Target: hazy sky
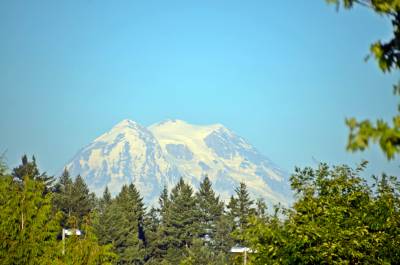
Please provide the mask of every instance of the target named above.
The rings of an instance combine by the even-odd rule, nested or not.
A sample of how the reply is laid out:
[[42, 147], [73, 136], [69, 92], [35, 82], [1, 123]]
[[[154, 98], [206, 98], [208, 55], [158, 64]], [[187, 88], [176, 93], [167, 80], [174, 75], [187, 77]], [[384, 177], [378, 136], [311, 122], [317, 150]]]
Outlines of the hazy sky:
[[55, 174], [82, 147], [123, 119], [129, 118], [146, 126], [170, 118], [182, 119], [195, 124], [221, 123], [245, 138], [262, 152], [290, 173], [296, 165], [315, 165], [316, 161], [325, 161], [332, 164], [347, 163], [353, 165], [363, 158], [370, 160], [369, 173], [399, 172], [399, 159], [389, 164], [377, 148], [360, 154], [350, 154], [345, 151], [348, 130], [344, 124], [345, 116], [390, 118], [396, 112], [396, 99], [392, 94], [392, 84], [400, 77], [384, 75], [378, 70], [374, 61], [364, 62], [370, 43], [380, 38], [389, 39], [391, 32], [389, 21], [363, 8], [338, 12], [322, 0], [230, 1], [174, 1], [170, 0], [154, 1], [83, 1], [36, 1], [2, 0], [0, 4], [0, 151], [6, 151], [7, 161], [10, 167], [15, 166], [23, 153], [35, 154], [42, 169]]

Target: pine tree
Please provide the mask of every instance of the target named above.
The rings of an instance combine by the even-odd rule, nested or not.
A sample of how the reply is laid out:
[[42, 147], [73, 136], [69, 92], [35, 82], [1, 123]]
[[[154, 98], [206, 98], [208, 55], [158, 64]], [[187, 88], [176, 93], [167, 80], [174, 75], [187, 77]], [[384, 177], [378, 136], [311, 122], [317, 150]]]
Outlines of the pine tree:
[[256, 207], [255, 212], [257, 217], [263, 220], [267, 220], [268, 216], [267, 210], [267, 206], [263, 198], [258, 198], [256, 201]]
[[194, 239], [192, 245], [188, 250], [188, 256], [181, 261], [179, 265], [213, 265], [215, 264], [214, 260], [216, 259], [215, 255], [211, 248], [207, 245], [204, 245], [204, 243], [202, 239]]
[[137, 221], [138, 239], [142, 241], [145, 245], [146, 244], [146, 240], [144, 226], [144, 222], [146, 209], [143, 202], [143, 199], [140, 194], [135, 185], [131, 183], [129, 186], [129, 191], [132, 197], [132, 200], [134, 204], [133, 208], [135, 212], [135, 221]]
[[168, 233], [168, 229], [167, 225], [169, 221], [170, 209], [170, 201], [167, 187], [165, 185], [159, 197], [159, 208], [151, 210], [149, 216], [148, 220], [149, 224], [147, 231], [148, 231], [148, 239], [149, 243], [148, 250], [148, 256], [146, 264], [157, 264], [168, 263], [165, 259], [168, 249], [173, 239]]
[[[101, 244], [112, 244], [114, 252], [118, 254], [117, 264], [144, 264], [146, 252], [145, 249], [146, 239], [144, 231], [144, 220], [145, 210], [142, 198], [134, 185], [132, 184], [128, 186], [124, 185], [115, 199], [111, 200], [111, 203], [106, 207], [100, 223], [102, 228], [100, 232], [97, 228], [99, 235]], [[105, 196], [108, 197], [107, 192]]]
[[13, 178], [18, 182], [23, 182], [25, 177], [28, 177], [34, 180], [37, 180], [43, 182], [45, 186], [45, 188], [44, 192], [46, 193], [52, 190], [52, 186], [54, 181], [54, 177], [50, 176], [49, 175], [48, 177], [46, 173], [40, 173], [38, 168], [36, 162], [35, 156], [32, 156], [32, 161], [29, 161], [26, 155], [23, 155], [21, 159], [21, 165], [13, 169], [12, 174]]
[[228, 215], [230, 219], [234, 226], [234, 231], [233, 235], [235, 238], [237, 244], [243, 244], [243, 232], [247, 227], [249, 222], [249, 218], [256, 213], [253, 207], [253, 200], [250, 199], [250, 196], [245, 183], [241, 182], [239, 186], [235, 190], [235, 197], [232, 196], [229, 202], [228, 207], [229, 210]]
[[227, 216], [230, 220], [230, 221], [235, 228], [239, 225], [237, 225], [239, 222], [239, 215], [237, 198], [236, 198], [233, 196], [231, 196], [227, 206], [228, 212], [227, 211]]
[[196, 208], [196, 201], [193, 195], [193, 190], [190, 185], [186, 184], [181, 177], [177, 185], [172, 190], [170, 197], [170, 200], [168, 208], [169, 212], [166, 216], [165, 224], [165, 233], [169, 241], [168, 246], [166, 259], [173, 264], [177, 264], [183, 257], [187, 256], [187, 249], [192, 245], [192, 241], [199, 236], [199, 221], [198, 223], [199, 214]]
[[238, 215], [238, 228], [241, 230], [245, 229], [245, 228], [248, 223], [248, 219], [251, 215], [255, 214], [255, 211], [253, 207], [254, 202], [250, 198], [249, 192], [248, 192], [246, 184], [243, 182], [241, 182], [239, 188], [238, 186], [235, 190], [237, 201], [237, 207], [236, 212]]
[[76, 265], [86, 264], [88, 265], [107, 264], [111, 264], [112, 261], [115, 261], [117, 256], [111, 251], [112, 245], [99, 245], [98, 240], [94, 233], [92, 225], [91, 220], [94, 216], [89, 215], [84, 217], [81, 225], [81, 229], [84, 233], [80, 235], [72, 235], [66, 238], [63, 246], [63, 250], [64, 254], [60, 256], [57, 264]]
[[158, 216], [158, 211], [156, 208], [152, 207], [144, 217], [145, 236], [146, 240], [146, 245], [145, 243], [146, 251], [145, 258], [146, 264], [150, 264], [155, 260], [157, 247], [158, 234], [160, 223], [159, 214]]
[[72, 198], [73, 183], [71, 178], [67, 169], [65, 168], [54, 188], [53, 204], [56, 211], [60, 211], [63, 213], [62, 226], [66, 226], [67, 221], [71, 216], [74, 207], [73, 203]]
[[46, 188], [43, 182], [30, 178], [27, 174], [23, 179], [16, 181], [14, 176], [7, 176], [0, 178], [0, 256], [1, 264], [51, 264], [54, 257], [59, 253], [58, 249], [57, 236], [60, 232], [59, 220], [60, 216], [58, 214], [52, 215], [51, 193], [45, 193]]
[[79, 174], [75, 179], [72, 186], [71, 199], [72, 210], [70, 214], [74, 216], [78, 219], [78, 223], [82, 221], [84, 216], [88, 215], [94, 207], [95, 198], [94, 194], [90, 193], [88, 188], [82, 177]]
[[109, 213], [112, 209], [111, 205], [113, 204], [113, 200], [107, 186], [106, 187], [103, 193], [103, 197], [100, 198], [98, 207], [96, 213], [97, 214], [93, 224], [95, 233], [101, 245], [105, 245], [113, 243], [110, 232], [113, 226], [113, 216]]
[[88, 215], [94, 208], [95, 204], [95, 197], [93, 193], [90, 193], [88, 188], [82, 177], [78, 175], [75, 179], [75, 181], [72, 180], [67, 169], [64, 170], [54, 188], [54, 206], [56, 211], [60, 211], [63, 213], [62, 226], [68, 226], [67, 222], [72, 216], [76, 218], [78, 225], [82, 221], [84, 217]]
[[102, 198], [101, 198], [100, 202], [102, 206], [102, 207], [106, 207], [111, 204], [112, 200], [111, 193], [109, 191], [108, 186], [106, 186], [105, 190], [104, 190]]
[[199, 212], [199, 232], [200, 232], [199, 236], [202, 237], [211, 248], [210, 249], [214, 250], [216, 229], [217, 229], [217, 224], [223, 213], [224, 205], [216, 195], [212, 188], [212, 185], [207, 175], [200, 184], [198, 192], [196, 193], [197, 205]]
[[235, 228], [234, 224], [231, 218], [226, 214], [223, 214], [219, 219], [217, 223], [216, 231], [214, 240], [215, 240], [214, 246], [215, 250], [219, 252], [220, 253], [229, 253], [230, 248], [235, 244], [234, 240], [232, 236], [233, 235], [231, 235]]
[[159, 204], [160, 206], [159, 211], [160, 217], [164, 220], [166, 220], [169, 211], [170, 201], [167, 187], [165, 185], [164, 187], [161, 194], [159, 198]]

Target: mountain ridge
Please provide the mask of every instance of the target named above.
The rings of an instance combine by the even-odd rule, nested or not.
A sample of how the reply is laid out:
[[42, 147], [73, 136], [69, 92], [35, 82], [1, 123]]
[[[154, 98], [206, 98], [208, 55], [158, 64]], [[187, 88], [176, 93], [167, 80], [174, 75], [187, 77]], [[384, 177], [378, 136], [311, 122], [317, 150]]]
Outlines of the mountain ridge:
[[168, 120], [145, 127], [134, 121], [125, 118], [78, 152], [66, 166], [72, 175], [81, 175], [86, 181], [90, 189], [100, 196], [106, 185], [114, 195], [119, 191], [123, 184], [134, 183], [143, 196], [145, 201], [151, 204], [155, 203], [163, 187], [172, 188], [181, 177], [195, 188], [206, 174], [209, 178], [217, 191], [225, 201], [232, 195], [236, 186], [241, 182], [245, 182], [254, 197], [264, 197], [269, 204], [281, 203], [287, 205], [291, 199], [287, 181], [287, 174], [243, 138], [221, 124], [203, 125], [194, 125], [181, 120]]

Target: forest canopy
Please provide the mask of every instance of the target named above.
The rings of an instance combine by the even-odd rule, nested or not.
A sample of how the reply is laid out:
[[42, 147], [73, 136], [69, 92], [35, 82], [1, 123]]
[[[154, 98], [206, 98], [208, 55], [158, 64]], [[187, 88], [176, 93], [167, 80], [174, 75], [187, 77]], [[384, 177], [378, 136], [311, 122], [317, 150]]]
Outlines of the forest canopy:
[[[346, 165], [330, 167], [322, 163], [316, 168], [297, 168], [290, 179], [295, 198], [293, 205], [287, 208], [277, 205], [270, 210], [262, 199], [254, 200], [247, 190], [246, 184], [242, 183], [234, 189], [234, 194], [228, 202], [222, 202], [213, 189], [210, 179], [205, 175], [197, 191], [182, 179], [169, 191], [166, 186], [160, 195], [158, 206], [146, 208], [141, 194], [133, 184], [124, 185], [119, 193], [113, 197], [106, 187], [102, 196], [97, 197], [89, 191], [85, 182], [80, 176], [71, 177], [66, 169], [54, 183], [40, 173], [34, 158], [30, 161], [24, 156], [21, 164], [10, 173], [2, 166], [0, 178], [0, 241], [0, 259], [3, 264], [112, 264], [242, 264], [245, 255], [230, 253], [231, 247], [246, 246], [251, 250], [246, 255], [247, 264], [396, 264], [400, 259], [400, 212], [400, 184], [396, 177], [387, 176], [375, 177], [374, 183], [369, 184], [360, 176], [367, 163], [363, 163], [354, 170]], [[62, 229], [79, 230], [83, 234], [69, 236], [62, 240]]]

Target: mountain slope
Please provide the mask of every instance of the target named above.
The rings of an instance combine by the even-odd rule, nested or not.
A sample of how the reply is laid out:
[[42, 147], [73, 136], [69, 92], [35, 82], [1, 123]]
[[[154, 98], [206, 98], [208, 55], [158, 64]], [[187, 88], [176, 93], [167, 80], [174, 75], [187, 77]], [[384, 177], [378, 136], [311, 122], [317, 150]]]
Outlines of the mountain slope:
[[204, 175], [208, 175], [214, 185], [215, 190], [220, 194], [223, 199], [228, 199], [233, 192], [235, 187], [242, 181], [246, 183], [254, 197], [263, 197], [271, 204], [280, 202], [287, 205], [290, 195], [285, 174], [267, 158], [261, 154], [245, 140], [220, 124], [205, 126], [193, 125], [180, 120], [168, 120], [146, 128], [130, 120], [124, 120], [115, 126], [108, 132], [99, 137], [80, 151], [66, 166], [73, 176], [79, 174], [84, 177], [90, 188], [98, 194], [102, 192], [107, 184], [112, 193], [117, 193], [123, 184], [133, 182], [138, 188], [148, 204], [156, 202], [162, 188], [166, 184], [170, 189], [181, 176], [196, 188]]

